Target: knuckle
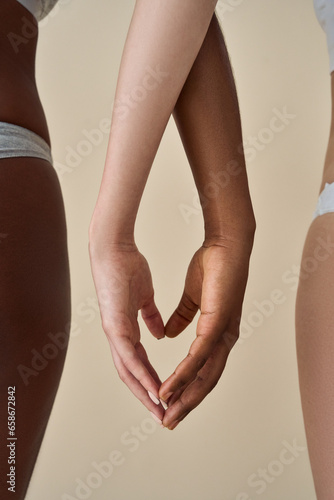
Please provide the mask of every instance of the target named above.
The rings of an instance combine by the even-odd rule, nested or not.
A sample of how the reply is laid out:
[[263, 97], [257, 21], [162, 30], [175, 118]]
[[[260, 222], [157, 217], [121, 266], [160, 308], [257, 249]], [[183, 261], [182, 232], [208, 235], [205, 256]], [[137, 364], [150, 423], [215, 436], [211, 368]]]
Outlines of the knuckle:
[[187, 358], [191, 361], [193, 366], [191, 371], [193, 372], [191, 373], [196, 373], [203, 367], [207, 360], [207, 357], [202, 355], [203, 356], [197, 355], [193, 355], [191, 351], [187, 354]]
[[179, 400], [179, 408], [180, 414], [183, 416], [179, 419], [180, 421], [182, 420], [192, 411], [193, 407], [193, 406], [190, 401], [187, 401], [186, 397], [183, 395], [182, 395]]
[[208, 379], [199, 375], [197, 376], [196, 382], [201, 385], [200, 386], [200, 390], [198, 392], [197, 397], [197, 401], [196, 406], [214, 389], [217, 384], [219, 380], [219, 376], [218, 378], [210, 378]]
[[128, 378], [127, 376], [127, 372], [123, 369], [119, 369], [117, 370], [118, 374], [118, 375], [120, 379], [123, 383], [126, 383]]
[[180, 318], [188, 323], [189, 323], [192, 321], [192, 317], [193, 317], [189, 312], [189, 311], [183, 309], [182, 306], [179, 305], [176, 310], [176, 313]]
[[111, 335], [111, 333], [112, 329], [110, 320], [106, 318], [102, 318], [101, 322], [103, 330], [106, 334], [107, 336]]
[[126, 368], [128, 368], [132, 365], [136, 358], [134, 354], [135, 353], [128, 352], [123, 358], [123, 362]]
[[142, 316], [144, 320], [148, 321], [152, 321], [159, 317], [159, 313], [158, 312], [154, 312], [150, 314], [146, 313], [142, 311]]
[[180, 389], [189, 382], [188, 381], [188, 380], [183, 374], [181, 375], [178, 374], [177, 369], [174, 373], [175, 379], [173, 385], [174, 392], [175, 391]]
[[238, 340], [239, 338], [239, 329], [236, 330], [232, 332], [230, 331], [225, 331], [223, 336], [222, 340], [228, 349], [230, 351], [234, 346]]
[[188, 397], [184, 396], [183, 401], [181, 397], [181, 405], [182, 403], [181, 409], [181, 413], [182, 417], [179, 419], [182, 420], [197, 406], [196, 402]]
[[184, 306], [185, 308], [190, 310], [191, 311], [196, 311], [198, 308], [198, 306], [186, 292], [184, 292], [182, 298], [181, 302]]
[[197, 311], [198, 309], [198, 305], [185, 293], [184, 293], [180, 302], [176, 310], [177, 314], [189, 322], [193, 319], [194, 315]]

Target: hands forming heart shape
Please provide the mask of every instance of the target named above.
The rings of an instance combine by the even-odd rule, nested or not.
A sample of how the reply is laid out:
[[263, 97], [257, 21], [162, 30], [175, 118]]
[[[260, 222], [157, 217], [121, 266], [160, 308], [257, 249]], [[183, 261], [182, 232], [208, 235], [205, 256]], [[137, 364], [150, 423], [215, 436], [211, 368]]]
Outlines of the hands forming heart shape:
[[[99, 302], [103, 329], [107, 336], [116, 368], [121, 379], [159, 422], [163, 426], [172, 430], [196, 407], [215, 386], [222, 375], [230, 350], [238, 338], [242, 305], [248, 274], [249, 257], [251, 249], [244, 244], [226, 241], [202, 246], [194, 255], [188, 268], [183, 295], [178, 306], [169, 319], [165, 326], [154, 300], [154, 293], [151, 274], [147, 261], [134, 244], [120, 248], [89, 249], [93, 276]], [[139, 310], [148, 329], [155, 338], [176, 337], [189, 325], [199, 309], [200, 313], [196, 331], [196, 337], [190, 347], [188, 355], [177, 367], [172, 375], [162, 383], [156, 371], [151, 364], [141, 340], [140, 330], [137, 319]]]
[[[113, 112], [106, 160], [101, 186], [89, 229], [91, 266], [100, 307], [103, 328], [109, 341], [115, 365], [120, 377], [135, 395], [163, 426], [172, 429], [194, 408], [198, 405], [217, 383], [223, 371], [231, 348], [237, 339], [255, 227], [255, 222], [248, 185], [244, 154], [240, 146], [243, 142], [237, 95], [228, 53], [218, 20], [214, 13], [217, 0], [159, 2], [152, 11], [152, 1], [137, 1], [123, 53], [114, 102], [119, 103]], [[181, 301], [165, 326], [155, 302], [151, 274], [147, 262], [134, 243], [134, 228], [143, 190], [171, 114], [175, 120], [192, 172], [203, 213], [205, 241], [190, 262]], [[137, 318], [139, 309], [150, 333], [156, 338], [175, 337], [183, 331], [200, 311], [195, 338], [186, 357], [163, 383], [150, 363], [141, 339]], [[147, 95], [130, 106], [123, 96], [133, 96], [139, 84], [152, 77], [153, 66], [160, 82]], [[126, 115], [118, 111], [125, 107]]]

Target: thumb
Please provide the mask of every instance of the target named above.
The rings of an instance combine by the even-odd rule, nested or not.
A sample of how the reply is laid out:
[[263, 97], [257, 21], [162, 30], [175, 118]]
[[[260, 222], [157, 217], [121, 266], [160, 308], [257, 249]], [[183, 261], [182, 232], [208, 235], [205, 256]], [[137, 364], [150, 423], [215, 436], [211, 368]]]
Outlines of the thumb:
[[154, 337], [158, 339], [164, 338], [165, 335], [164, 330], [164, 324], [160, 313], [156, 305], [152, 296], [150, 300], [141, 308], [141, 314], [144, 321], [147, 327]]
[[198, 305], [193, 302], [188, 294], [184, 291], [181, 299], [178, 306], [169, 319], [165, 327], [165, 335], [170, 338], [173, 338], [180, 334], [192, 321], [196, 314], [199, 308]]

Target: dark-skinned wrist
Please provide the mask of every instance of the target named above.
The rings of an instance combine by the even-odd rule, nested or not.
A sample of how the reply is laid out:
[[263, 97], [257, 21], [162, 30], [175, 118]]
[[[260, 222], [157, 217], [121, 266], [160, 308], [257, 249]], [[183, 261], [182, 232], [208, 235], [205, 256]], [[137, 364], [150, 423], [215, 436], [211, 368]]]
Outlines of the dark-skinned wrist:
[[256, 228], [256, 221], [252, 210], [250, 210], [236, 218], [235, 220], [224, 220], [224, 218], [212, 218], [209, 220], [205, 220], [204, 230], [205, 234], [203, 246], [207, 247], [214, 246], [221, 246], [234, 248], [238, 247], [247, 250], [251, 253], [253, 245]]

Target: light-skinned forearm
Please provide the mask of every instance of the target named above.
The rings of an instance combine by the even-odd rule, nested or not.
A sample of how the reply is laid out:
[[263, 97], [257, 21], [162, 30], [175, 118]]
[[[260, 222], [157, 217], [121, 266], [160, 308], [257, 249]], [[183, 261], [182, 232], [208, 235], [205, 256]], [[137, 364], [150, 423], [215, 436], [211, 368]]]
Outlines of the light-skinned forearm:
[[133, 233], [137, 211], [150, 169], [166, 126], [182, 88], [205, 37], [217, 0], [171, 0], [167, 2], [160, 0], [137, 0], [122, 58], [116, 93], [114, 110], [106, 161], [99, 195], [90, 226], [90, 242], [106, 245], [133, 243]]

